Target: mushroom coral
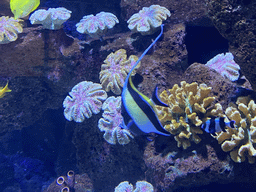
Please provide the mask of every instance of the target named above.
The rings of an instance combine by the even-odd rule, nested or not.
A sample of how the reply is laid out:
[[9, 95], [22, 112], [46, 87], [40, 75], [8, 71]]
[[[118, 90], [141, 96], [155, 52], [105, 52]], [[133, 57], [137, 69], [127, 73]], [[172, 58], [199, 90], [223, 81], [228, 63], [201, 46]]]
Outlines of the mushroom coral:
[[[132, 55], [127, 59], [126, 50], [122, 49], [118, 49], [115, 53], [110, 53], [104, 61], [104, 64], [102, 64], [100, 74], [99, 73], [100, 82], [102, 86], [107, 92], [111, 90], [114, 94], [119, 95], [121, 94], [121, 87], [123, 87], [127, 75], [138, 59], [138, 57], [134, 55]], [[138, 64], [132, 74], [133, 75], [135, 75], [136, 71], [136, 69], [140, 67], [140, 64]]]
[[42, 24], [45, 29], [57, 30], [61, 28], [62, 24], [71, 17], [71, 14], [72, 12], [63, 7], [59, 7], [61, 8], [49, 8], [48, 10], [40, 9], [36, 11], [31, 15], [29, 19], [32, 25], [33, 24]]
[[166, 8], [158, 5], [152, 5], [149, 7], [144, 7], [137, 13], [131, 16], [129, 20], [127, 21], [128, 25], [128, 28], [133, 31], [139, 32], [143, 35], [147, 35], [152, 34], [156, 31], [156, 29], [160, 27], [162, 23], [162, 21], [167, 19], [168, 18], [166, 17], [171, 15], [170, 11]]
[[16, 40], [18, 37], [17, 33], [22, 33], [23, 29], [21, 24], [19, 22], [23, 20], [19, 19], [15, 19], [12, 17], [7, 16], [4, 16], [0, 17], [0, 44], [6, 44]]

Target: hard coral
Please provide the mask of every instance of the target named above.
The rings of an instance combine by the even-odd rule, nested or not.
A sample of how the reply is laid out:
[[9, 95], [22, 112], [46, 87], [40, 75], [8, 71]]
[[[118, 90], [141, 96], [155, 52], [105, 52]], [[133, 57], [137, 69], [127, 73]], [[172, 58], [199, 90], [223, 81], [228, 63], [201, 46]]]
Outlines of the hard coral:
[[63, 103], [64, 111], [64, 115], [67, 120], [71, 121], [73, 120], [77, 122], [83, 122], [85, 118], [90, 118], [94, 112], [94, 114], [96, 114], [100, 112], [102, 106], [102, 102], [107, 98], [107, 93], [103, 90], [101, 85], [96, 83], [85, 81], [83, 81], [74, 86], [69, 94], [71, 95], [66, 97]]
[[225, 112], [228, 117], [232, 120], [236, 121], [235, 126], [236, 124], [237, 129], [233, 129], [229, 128], [227, 132], [221, 132], [215, 137], [221, 145], [221, 147], [225, 152], [230, 151], [230, 155], [233, 161], [237, 162], [241, 162], [245, 161], [247, 155], [249, 163], [255, 163], [256, 151], [255, 145], [256, 141], [256, 105], [254, 101], [249, 99], [245, 97], [239, 97], [236, 103], [237, 106], [231, 104], [231, 106], [227, 108]]
[[153, 192], [154, 190], [153, 186], [151, 185], [153, 184], [151, 184], [146, 181], [137, 181], [136, 183], [136, 187], [133, 191], [133, 186], [131, 183], [130, 185], [128, 181], [124, 181], [122, 182], [115, 188], [115, 192], [125, 192], [123, 191], [128, 192]]
[[106, 12], [101, 12], [95, 15], [95, 16], [91, 14], [91, 15], [84, 16], [80, 21], [80, 22], [76, 24], [77, 30], [80, 33], [85, 33], [93, 37], [99, 38], [100, 37], [108, 30], [106, 29], [110, 29], [114, 27], [116, 23], [119, 23], [119, 21], [117, 17], [114, 14]]
[[139, 32], [143, 35], [147, 35], [152, 34], [156, 31], [156, 28], [160, 27], [160, 26], [162, 23], [162, 21], [167, 19], [167, 16], [170, 16], [171, 14], [169, 10], [167, 8], [159, 6], [160, 5], [152, 5], [149, 7], [145, 7], [137, 13], [131, 16], [131, 18], [127, 21], [128, 25], [129, 23], [128, 28], [131, 30]]
[[198, 135], [203, 133], [201, 126], [210, 116], [222, 116], [222, 106], [218, 103], [213, 106], [212, 105], [216, 97], [207, 96], [211, 93], [211, 87], [207, 87], [204, 83], [199, 85], [196, 82], [189, 84], [182, 80], [180, 88], [176, 83], [172, 88], [167, 91], [163, 91], [160, 95], [162, 101], [169, 105], [169, 108], [163, 107], [157, 107], [160, 121], [165, 125], [165, 129], [175, 136], [174, 137], [177, 142], [178, 147], [182, 147], [185, 149], [191, 145], [191, 140], [197, 144], [202, 140]]
[[0, 44], [6, 44], [16, 40], [18, 36], [17, 35], [18, 33], [22, 33], [23, 29], [21, 24], [19, 22], [23, 20], [19, 19], [15, 19], [12, 17], [9, 18], [9, 16], [4, 16], [0, 17]]
[[238, 64], [235, 63], [232, 53], [225, 53], [227, 54], [221, 53], [223, 54], [219, 54], [207, 62], [206, 65], [207, 66], [215, 70], [223, 76], [231, 80], [231, 81], [235, 81], [238, 80], [239, 76], [239, 72], [240, 68]]
[[[131, 69], [138, 59], [138, 57], [134, 55], [132, 55], [127, 59], [126, 50], [122, 49], [120, 49], [114, 53], [109, 54], [105, 60], [104, 61], [105, 64], [102, 64], [101, 69], [100, 75], [99, 76], [102, 86], [107, 92], [111, 90], [114, 94], [119, 95], [121, 94], [121, 87], [123, 87], [126, 78]], [[134, 70], [132, 74], [133, 75], [135, 75], [136, 71], [137, 70]], [[134, 69], [140, 68], [140, 64], [139, 63], [138, 66]]]
[[33, 24], [42, 24], [45, 29], [49, 29], [54, 30], [60, 29], [63, 23], [71, 17], [71, 14], [72, 12], [63, 7], [59, 7], [61, 8], [49, 8], [48, 10], [40, 9], [36, 11], [31, 15], [29, 19], [32, 25]]
[[103, 104], [102, 108], [104, 112], [102, 116], [104, 117], [99, 120], [98, 125], [98, 126], [100, 130], [105, 132], [103, 136], [106, 141], [111, 144], [116, 144], [117, 142], [122, 145], [127, 144], [130, 142], [130, 138], [134, 138], [133, 137], [129, 130], [121, 128], [120, 126], [123, 122], [123, 118], [121, 114], [121, 98], [120, 96], [116, 98], [112, 96], [107, 99]]

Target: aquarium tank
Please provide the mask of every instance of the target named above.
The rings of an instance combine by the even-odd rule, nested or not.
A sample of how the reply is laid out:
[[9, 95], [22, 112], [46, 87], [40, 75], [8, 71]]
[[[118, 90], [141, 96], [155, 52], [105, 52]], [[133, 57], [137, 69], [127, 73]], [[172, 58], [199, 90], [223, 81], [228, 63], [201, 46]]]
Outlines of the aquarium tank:
[[250, 0], [160, 0], [1, 0], [0, 7], [0, 192], [200, 192], [255, 191], [256, 185], [256, 127], [256, 1]]

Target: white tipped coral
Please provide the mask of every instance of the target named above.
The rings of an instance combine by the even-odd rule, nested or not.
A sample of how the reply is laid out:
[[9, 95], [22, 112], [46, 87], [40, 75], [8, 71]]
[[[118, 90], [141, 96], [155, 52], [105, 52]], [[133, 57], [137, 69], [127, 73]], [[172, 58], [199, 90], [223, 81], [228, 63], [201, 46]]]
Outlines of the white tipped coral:
[[105, 12], [101, 12], [95, 15], [95, 16], [91, 14], [92, 15], [84, 16], [80, 21], [80, 22], [76, 24], [77, 30], [80, 33], [85, 33], [93, 37], [99, 38], [100, 37], [108, 30], [106, 29], [110, 29], [114, 27], [116, 23], [119, 23], [119, 21], [115, 15], [111, 13]]
[[137, 181], [136, 183], [136, 187], [133, 191], [133, 186], [131, 183], [130, 185], [128, 181], [124, 181], [122, 182], [115, 188], [115, 192], [153, 192], [154, 190], [154, 189], [151, 183], [149, 183], [146, 181]]
[[[122, 49], [120, 49], [114, 53], [109, 54], [105, 60], [101, 67], [100, 76], [99, 74], [100, 81], [103, 87], [107, 92], [111, 90], [114, 94], [119, 95], [121, 94], [121, 87], [123, 87], [127, 75], [138, 59], [138, 57], [134, 55], [132, 55], [127, 59], [126, 50]], [[136, 69], [140, 67], [140, 64], [138, 64], [132, 74], [133, 75], [135, 75], [136, 71]]]
[[96, 83], [85, 81], [83, 81], [74, 86], [69, 94], [71, 95], [66, 97], [63, 103], [64, 111], [64, 115], [67, 120], [71, 121], [73, 120], [77, 122], [83, 122], [85, 118], [90, 118], [94, 112], [94, 114], [96, 114], [100, 112], [102, 106], [102, 102], [107, 98], [107, 93], [103, 90], [101, 85]]
[[223, 54], [225, 53], [219, 54], [207, 62], [206, 65], [207, 66], [215, 70], [223, 76], [226, 77], [232, 81], [234, 81], [238, 80], [240, 67], [239, 65], [235, 63], [232, 53], [228, 52], [229, 53]]
[[60, 29], [63, 23], [71, 17], [71, 14], [72, 12], [63, 7], [59, 7], [61, 8], [49, 8], [48, 10], [40, 9], [36, 11], [31, 15], [29, 19], [32, 25], [33, 24], [42, 24], [45, 29], [49, 29], [54, 30]]
[[121, 97], [116, 98], [112, 96], [107, 99], [103, 104], [102, 108], [104, 112], [102, 116], [104, 117], [99, 120], [98, 125], [98, 126], [100, 130], [105, 132], [103, 136], [106, 141], [111, 144], [116, 144], [117, 142], [122, 145], [127, 144], [130, 142], [130, 138], [134, 138], [133, 137], [129, 130], [121, 128], [120, 126], [123, 122], [123, 118], [121, 114]]
[[156, 28], [160, 27], [160, 26], [162, 23], [162, 21], [167, 19], [168, 18], [166, 17], [171, 15], [170, 11], [166, 8], [158, 5], [152, 5], [149, 7], [145, 7], [137, 13], [131, 16], [131, 18], [127, 21], [128, 25], [129, 23], [128, 28], [131, 30], [139, 32], [143, 35], [147, 35], [152, 34], [154, 33]]
[[3, 16], [1, 17], [0, 18], [0, 44], [6, 44], [10, 42], [15, 41], [18, 37], [17, 33], [22, 33], [23, 29], [21, 24], [18, 22], [23, 21], [19, 19], [15, 19], [12, 17], [9, 18], [8, 16]]

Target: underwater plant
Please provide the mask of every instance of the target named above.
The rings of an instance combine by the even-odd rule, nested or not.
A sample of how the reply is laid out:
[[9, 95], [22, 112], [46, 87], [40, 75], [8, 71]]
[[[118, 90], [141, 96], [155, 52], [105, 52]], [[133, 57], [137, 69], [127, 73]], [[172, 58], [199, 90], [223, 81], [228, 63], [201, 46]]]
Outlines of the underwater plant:
[[29, 19], [32, 25], [33, 24], [42, 24], [45, 29], [56, 30], [60, 29], [63, 23], [68, 20], [71, 16], [71, 14], [72, 12], [63, 7], [58, 7], [60, 8], [49, 8], [48, 10], [40, 9], [36, 11], [31, 15]]
[[81, 19], [79, 23], [76, 24], [77, 30], [80, 33], [85, 33], [91, 36], [92, 37], [99, 38], [108, 30], [106, 29], [110, 29], [114, 27], [116, 23], [119, 23], [119, 21], [117, 17], [113, 14], [108, 12], [100, 12], [94, 16], [93, 14], [85, 16]]
[[[138, 57], [134, 55], [132, 55], [127, 59], [126, 50], [122, 49], [118, 49], [115, 53], [110, 53], [104, 61], [104, 64], [102, 64], [100, 74], [99, 73], [100, 82], [103, 88], [104, 89], [108, 92], [111, 90], [114, 94], [119, 95], [121, 94], [121, 87], [125, 86], [124, 85], [124, 82], [127, 76], [127, 75], [138, 59]], [[136, 71], [135, 69], [131, 75], [135, 75]], [[140, 67], [139, 63], [137, 67], [136, 65], [136, 69]]]
[[239, 73], [240, 67], [239, 65], [235, 63], [232, 53], [229, 52], [225, 54], [224, 53], [216, 55], [215, 57], [208, 61], [205, 65], [215, 70], [223, 76], [231, 80], [231, 81], [235, 81], [238, 80], [240, 74]]
[[93, 115], [91, 114], [96, 114], [100, 112], [102, 106], [102, 102], [107, 98], [107, 94], [103, 89], [102, 91], [102, 86], [99, 84], [88, 81], [83, 81], [74, 86], [69, 94], [71, 96], [67, 96], [64, 100], [63, 104], [64, 110], [64, 115], [67, 120], [71, 121], [73, 120], [77, 122], [83, 122], [85, 118], [89, 118]]
[[131, 16], [129, 20], [127, 21], [128, 25], [128, 28], [133, 31], [139, 32], [143, 35], [147, 35], [152, 34], [161, 26], [163, 20], [166, 20], [168, 15], [170, 18], [171, 14], [170, 12], [167, 8], [157, 5], [152, 5], [149, 7], [144, 7], [137, 13]]
[[130, 142], [130, 138], [134, 138], [133, 136], [128, 129], [121, 128], [120, 126], [123, 122], [123, 118], [121, 114], [121, 96], [118, 97], [110, 96], [103, 104], [102, 108], [104, 111], [102, 115], [104, 117], [100, 119], [98, 123], [98, 126], [100, 130], [105, 132], [103, 136], [106, 141], [111, 144], [116, 144], [117, 142], [122, 145], [127, 144]]
[[12, 17], [7, 16], [3, 16], [1, 17], [0, 18], [0, 44], [6, 44], [16, 40], [18, 37], [17, 33], [22, 33], [23, 31], [22, 25], [19, 22], [23, 21], [20, 19], [15, 19]]

